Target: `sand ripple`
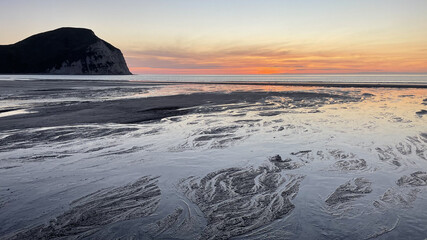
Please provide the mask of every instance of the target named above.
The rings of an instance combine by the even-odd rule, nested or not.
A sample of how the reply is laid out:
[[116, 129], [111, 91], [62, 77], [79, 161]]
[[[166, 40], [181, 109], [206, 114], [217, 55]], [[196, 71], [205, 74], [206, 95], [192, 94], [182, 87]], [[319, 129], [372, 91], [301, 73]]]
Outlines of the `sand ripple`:
[[199, 207], [206, 217], [208, 222], [207, 226], [202, 234], [201, 239], [226, 239], [246, 233], [262, 226], [267, 225], [277, 219], [281, 218], [293, 210], [295, 206], [291, 201], [298, 192], [300, 183], [304, 176], [288, 174], [283, 174], [281, 165], [276, 166], [271, 164], [256, 168], [229, 168], [210, 173], [202, 178], [191, 177], [185, 180], [180, 184], [186, 196]]
[[137, 181], [124, 186], [110, 189], [101, 190], [86, 196], [73, 202], [71, 209], [66, 212], [55, 219], [51, 220], [48, 224], [38, 226], [34, 228], [18, 233], [9, 239], [46, 239], [69, 238], [78, 238], [88, 236], [98, 231], [105, 225], [121, 221], [138, 218], [152, 214], [157, 208], [160, 198], [160, 189], [158, 188], [156, 178], [146, 176], [141, 178]]
[[372, 192], [371, 183], [370, 181], [362, 177], [358, 177], [349, 181], [344, 184], [341, 185], [327, 198], [325, 202], [330, 206], [338, 206], [341, 204], [346, 203], [352, 200], [362, 197], [367, 194]]

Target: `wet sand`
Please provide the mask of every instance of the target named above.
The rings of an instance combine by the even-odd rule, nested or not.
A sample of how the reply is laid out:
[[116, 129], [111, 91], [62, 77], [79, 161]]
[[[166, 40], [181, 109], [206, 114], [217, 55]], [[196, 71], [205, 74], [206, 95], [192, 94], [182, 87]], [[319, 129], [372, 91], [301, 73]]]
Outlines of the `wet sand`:
[[233, 84], [147, 83], [115, 81], [0, 81], [0, 113], [10, 113], [0, 116], [0, 239], [74, 238], [85, 239], [305, 239], [378, 239], [425, 238], [427, 222], [427, 178], [427, 127], [425, 115], [418, 113], [426, 110], [426, 89], [420, 88], [346, 86], [286, 86], [257, 83], [253, 85]]
[[95, 124], [110, 123], [126, 124], [141, 123], [148, 121], [160, 120], [167, 117], [180, 116], [197, 112], [197, 107], [201, 106], [205, 107], [212, 107], [212, 112], [221, 111], [221, 109], [215, 110], [215, 106], [227, 104], [240, 104], [238, 103], [252, 104], [265, 99], [273, 97], [287, 98], [292, 99], [298, 107], [308, 106], [311, 104], [322, 104], [330, 99], [337, 102], [357, 101], [361, 99], [344, 95], [321, 93], [289, 92], [235, 92], [233, 93], [195, 93], [187, 95], [179, 95], [159, 97], [153, 97], [142, 99], [132, 99], [112, 100], [93, 102], [71, 102], [51, 103], [31, 108], [32, 113], [14, 115], [0, 118], [0, 130], [5, 130], [48, 127], [91, 123]]

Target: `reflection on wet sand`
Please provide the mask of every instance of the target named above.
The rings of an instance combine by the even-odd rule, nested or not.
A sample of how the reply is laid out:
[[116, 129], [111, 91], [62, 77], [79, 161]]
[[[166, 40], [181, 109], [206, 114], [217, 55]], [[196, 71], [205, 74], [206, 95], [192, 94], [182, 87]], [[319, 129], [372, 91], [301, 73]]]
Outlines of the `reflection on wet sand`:
[[50, 85], [46, 83], [8, 91], [17, 91], [14, 96], [2, 94], [0, 101], [11, 103], [16, 108], [38, 112], [0, 118], [0, 235], [6, 239], [32, 236], [49, 237], [72, 237], [107, 239], [119, 238], [154, 239], [170, 238], [185, 239], [251, 239], [314, 238], [319, 239], [424, 238], [427, 224], [426, 208], [427, 134], [425, 115], [418, 113], [426, 108], [427, 89], [344, 88], [288, 86], [189, 84], [146, 85], [142, 88], [138, 83], [122, 86], [116, 83], [88, 83], [81, 95], [73, 82], [61, 89], [50, 88], [44, 95], [37, 91]]

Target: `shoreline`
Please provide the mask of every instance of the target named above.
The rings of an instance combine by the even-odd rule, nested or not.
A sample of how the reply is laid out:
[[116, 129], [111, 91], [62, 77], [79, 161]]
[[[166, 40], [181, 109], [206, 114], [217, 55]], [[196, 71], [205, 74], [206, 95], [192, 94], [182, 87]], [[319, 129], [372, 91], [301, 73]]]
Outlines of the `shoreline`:
[[76, 82], [80, 83], [87, 82], [102, 82], [112, 84], [155, 85], [167, 85], [178, 84], [185, 85], [189, 84], [200, 85], [226, 85], [269, 86], [292, 86], [311, 87], [374, 88], [427, 88], [427, 75], [396, 76], [386, 75], [378, 75], [372, 77], [368, 75], [361, 75], [350, 77], [343, 75], [301, 75], [277, 76], [267, 75], [269, 76], [253, 75], [244, 76], [238, 75], [225, 75], [221, 76], [211, 75], [133, 75], [129, 76], [105, 75], [0, 75], [0, 85], [9, 82]]
[[211, 84], [220, 85], [256, 85], [265, 86], [269, 85], [274, 86], [296, 86], [319, 87], [340, 87], [363, 88], [427, 88], [427, 83], [423, 84], [417, 83], [393, 83], [389, 82], [385, 83], [356, 83], [352, 82], [348, 83], [319, 82], [198, 82], [194, 81], [190, 82], [188, 81], [184, 82], [172, 81], [143, 81], [129, 80], [129, 82], [137, 82], [151, 84], [172, 84], [170, 85], [179, 84], [200, 84], [213, 85]]
[[421, 83], [411, 82], [407, 83], [401, 82], [364, 82], [360, 83], [352, 82], [315, 82], [317, 81], [308, 82], [288, 81], [290, 82], [267, 81], [262, 82], [262, 81], [253, 82], [249, 81], [225, 81], [219, 82], [210, 81], [212, 82], [204, 81], [157, 81], [135, 80], [123, 80], [119, 79], [115, 80], [101, 79], [29, 79], [27, 80], [2, 80], [5, 82], [12, 82], [16, 81], [25, 82], [56, 82], [60, 81], [69, 82], [107, 82], [111, 84], [116, 84], [120, 83], [140, 85], [232, 85], [263, 86], [290, 86], [313, 87], [349, 88], [418, 88], [422, 89], [427, 88], [427, 83]]

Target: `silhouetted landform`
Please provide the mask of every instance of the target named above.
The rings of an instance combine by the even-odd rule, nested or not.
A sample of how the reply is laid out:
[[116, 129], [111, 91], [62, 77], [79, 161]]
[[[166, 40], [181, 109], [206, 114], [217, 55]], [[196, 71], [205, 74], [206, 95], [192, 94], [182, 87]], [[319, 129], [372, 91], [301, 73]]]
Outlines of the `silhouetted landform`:
[[0, 74], [63, 74], [118, 75], [122, 75], [131, 74], [127, 66], [121, 51], [105, 41], [97, 37], [92, 30], [80, 28], [60, 28], [55, 30], [37, 34], [14, 44], [8, 45], [0, 45]]

